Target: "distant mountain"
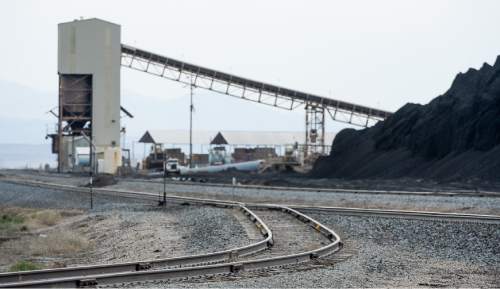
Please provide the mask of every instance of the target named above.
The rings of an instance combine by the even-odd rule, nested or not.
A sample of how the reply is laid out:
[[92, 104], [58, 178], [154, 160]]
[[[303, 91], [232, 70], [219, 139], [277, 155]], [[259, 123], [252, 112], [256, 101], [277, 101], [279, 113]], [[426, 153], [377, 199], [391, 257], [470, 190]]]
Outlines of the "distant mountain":
[[56, 120], [55, 116], [45, 113], [57, 104], [57, 96], [56, 92], [51, 93], [41, 91], [17, 84], [0, 80], [0, 143], [32, 143], [39, 144], [45, 142], [45, 137], [48, 125], [51, 129]]

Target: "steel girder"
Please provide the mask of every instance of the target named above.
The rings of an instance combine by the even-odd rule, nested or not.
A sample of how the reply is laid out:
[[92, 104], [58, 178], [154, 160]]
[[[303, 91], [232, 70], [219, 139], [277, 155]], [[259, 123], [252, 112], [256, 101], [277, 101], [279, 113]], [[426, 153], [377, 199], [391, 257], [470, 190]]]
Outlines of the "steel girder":
[[241, 77], [181, 61], [170, 58], [130, 46], [122, 44], [122, 66], [127, 67], [179, 82], [247, 100], [289, 110], [304, 106], [311, 105], [325, 109], [333, 120], [363, 127], [367, 127], [391, 115], [391, 112], [314, 95], [265, 83]]

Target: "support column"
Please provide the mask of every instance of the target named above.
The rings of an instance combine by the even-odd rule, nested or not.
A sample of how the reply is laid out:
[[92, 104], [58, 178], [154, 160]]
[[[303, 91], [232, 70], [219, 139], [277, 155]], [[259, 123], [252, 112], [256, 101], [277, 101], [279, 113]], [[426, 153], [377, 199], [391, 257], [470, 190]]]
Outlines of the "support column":
[[306, 113], [305, 122], [305, 135], [304, 158], [318, 156], [316, 155], [325, 154], [325, 108], [320, 106], [309, 103], [307, 103], [305, 107]]

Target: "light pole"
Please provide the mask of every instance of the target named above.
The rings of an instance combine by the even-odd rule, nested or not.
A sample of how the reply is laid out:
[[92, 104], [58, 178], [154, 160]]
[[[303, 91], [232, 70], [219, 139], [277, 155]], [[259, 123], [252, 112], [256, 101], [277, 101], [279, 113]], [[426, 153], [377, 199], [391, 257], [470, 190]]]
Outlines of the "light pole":
[[160, 202], [160, 206], [166, 206], [166, 186], [167, 172], [166, 168], [167, 164], [166, 159], [166, 154], [164, 150], [163, 155], [163, 201]]
[[190, 88], [190, 128], [189, 143], [190, 141], [189, 148], [189, 168], [192, 168], [192, 126], [193, 112], [194, 108], [193, 103], [193, 89], [194, 85], [191, 81]]
[[89, 164], [90, 168], [90, 205], [91, 211], [93, 208], [93, 162], [93, 150], [92, 137], [91, 135], [90, 140]]
[[82, 135], [89, 143], [89, 157], [90, 177], [89, 187], [90, 193], [90, 208], [92, 211], [93, 207], [93, 180], [94, 164], [93, 155], [95, 148], [95, 146], [92, 141], [92, 133], [91, 133], [89, 138], [82, 130]]

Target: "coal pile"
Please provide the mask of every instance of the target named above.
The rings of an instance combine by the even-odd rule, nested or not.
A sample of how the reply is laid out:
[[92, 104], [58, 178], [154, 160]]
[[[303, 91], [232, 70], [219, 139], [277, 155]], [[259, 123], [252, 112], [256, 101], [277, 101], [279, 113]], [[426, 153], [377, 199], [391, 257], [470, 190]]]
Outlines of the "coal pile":
[[[100, 174], [96, 176], [94, 176], [92, 183], [93, 187], [101, 187], [110, 186], [118, 183], [114, 176], [110, 174]], [[86, 184], [85, 183], [85, 187], [90, 187], [90, 182]]]
[[487, 180], [500, 181], [500, 55], [493, 66], [486, 63], [478, 70], [470, 68], [466, 73], [458, 73], [449, 90], [426, 105], [408, 103], [390, 117], [370, 128], [361, 130], [347, 129], [343, 130], [336, 136], [329, 156], [318, 159], [311, 173], [313, 177], [347, 178], [351, 179], [372, 178], [399, 178], [404, 177], [433, 179], [446, 181], [465, 180]]

